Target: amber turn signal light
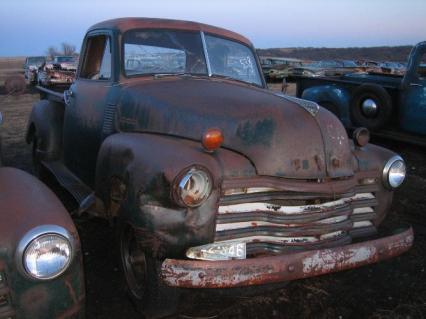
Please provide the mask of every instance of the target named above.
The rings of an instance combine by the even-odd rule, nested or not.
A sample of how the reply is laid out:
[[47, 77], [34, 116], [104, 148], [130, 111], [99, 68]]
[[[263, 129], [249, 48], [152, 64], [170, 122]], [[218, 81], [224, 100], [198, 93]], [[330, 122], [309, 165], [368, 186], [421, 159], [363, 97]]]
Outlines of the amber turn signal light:
[[224, 138], [221, 130], [217, 128], [209, 128], [203, 135], [202, 140], [202, 144], [206, 151], [211, 152], [219, 148], [222, 144], [224, 140]]

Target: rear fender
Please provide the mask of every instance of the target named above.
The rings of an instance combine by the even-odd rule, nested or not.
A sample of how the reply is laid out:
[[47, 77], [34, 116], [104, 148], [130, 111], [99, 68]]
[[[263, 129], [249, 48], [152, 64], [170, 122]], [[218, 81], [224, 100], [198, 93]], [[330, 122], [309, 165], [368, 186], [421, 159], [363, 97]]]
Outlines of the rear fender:
[[26, 135], [26, 140], [28, 144], [32, 143], [36, 137], [37, 139], [37, 147], [41, 159], [46, 160], [54, 160], [60, 158], [62, 151], [62, 134], [64, 114], [64, 106], [62, 103], [46, 100], [41, 100], [34, 105], [28, 123]]
[[313, 101], [321, 105], [323, 102], [330, 103], [336, 107], [339, 114], [339, 119], [341, 120], [345, 127], [350, 127], [352, 126], [349, 109], [350, 107], [350, 93], [347, 89], [333, 85], [324, 85], [320, 86], [316, 86], [308, 88], [304, 90], [301, 97], [304, 99]]

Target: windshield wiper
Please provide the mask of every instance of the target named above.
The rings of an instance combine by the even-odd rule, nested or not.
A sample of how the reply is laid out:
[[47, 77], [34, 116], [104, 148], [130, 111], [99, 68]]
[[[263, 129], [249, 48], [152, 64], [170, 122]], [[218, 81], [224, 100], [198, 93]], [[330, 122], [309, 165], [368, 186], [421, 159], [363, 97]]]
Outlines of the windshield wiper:
[[231, 80], [246, 84], [260, 88], [262, 87], [262, 86], [254, 82], [250, 82], [246, 81], [230, 76], [223, 75], [219, 74], [212, 74], [211, 77], [214, 77], [224, 79]]
[[[173, 76], [193, 77], [201, 77], [204, 75], [200, 74], [195, 74], [183, 72], [178, 72], [176, 73], [157, 73], [153, 74], [154, 79], [155, 78], [159, 78]], [[205, 76], [207, 76], [206, 74]]]

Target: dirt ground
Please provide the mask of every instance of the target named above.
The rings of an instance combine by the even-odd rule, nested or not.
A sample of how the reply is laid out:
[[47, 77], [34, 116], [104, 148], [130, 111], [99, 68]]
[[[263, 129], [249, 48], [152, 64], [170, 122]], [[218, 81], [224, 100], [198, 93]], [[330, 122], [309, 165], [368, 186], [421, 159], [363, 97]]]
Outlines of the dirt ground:
[[[284, 288], [255, 297], [234, 296], [230, 297], [206, 298], [191, 297], [180, 305], [181, 317], [208, 315], [212, 318], [379, 318], [426, 318], [426, 218], [426, 150], [415, 147], [377, 139], [375, 142], [400, 153], [408, 163], [408, 179], [396, 194], [391, 212], [385, 224], [386, 228], [396, 228], [403, 224], [409, 223], [414, 226], [416, 237], [413, 249], [403, 256], [371, 266], [320, 277], [292, 282]], [[139, 318], [121, 285], [119, 268], [117, 262], [113, 229], [103, 220], [84, 216], [75, 220], [82, 239], [87, 290], [87, 318]], [[18, 167], [31, 172], [31, 147], [25, 144], [24, 137], [27, 119], [33, 103], [38, 100], [38, 94], [27, 94], [19, 96], [10, 96], [0, 95], [0, 109], [4, 117], [4, 124], [1, 130], [3, 141], [4, 161], [6, 165]], [[58, 186], [55, 190], [65, 202], [67, 208], [72, 209], [73, 204]], [[280, 89], [280, 85], [274, 84], [273, 89]], [[294, 87], [289, 87], [289, 93], [294, 92]]]

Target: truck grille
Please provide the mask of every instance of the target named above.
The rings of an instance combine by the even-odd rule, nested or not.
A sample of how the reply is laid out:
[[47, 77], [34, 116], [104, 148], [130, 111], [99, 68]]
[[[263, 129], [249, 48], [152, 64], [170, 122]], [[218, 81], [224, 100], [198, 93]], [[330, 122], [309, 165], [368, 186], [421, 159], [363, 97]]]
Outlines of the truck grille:
[[6, 270], [5, 264], [0, 260], [0, 318], [3, 319], [10, 319], [15, 317], [15, 313], [12, 307], [10, 292], [10, 291], [7, 285]]
[[225, 190], [220, 202], [218, 210], [216, 225], [215, 242], [237, 241], [246, 243], [247, 253], [251, 255], [281, 253], [288, 251], [313, 249], [337, 246], [350, 243], [354, 237], [367, 236], [375, 233], [376, 229], [372, 222], [376, 218], [375, 207], [378, 203], [374, 193], [361, 188], [354, 192], [341, 195], [335, 198], [304, 193], [274, 191], [273, 189], [257, 187], [243, 190]]

